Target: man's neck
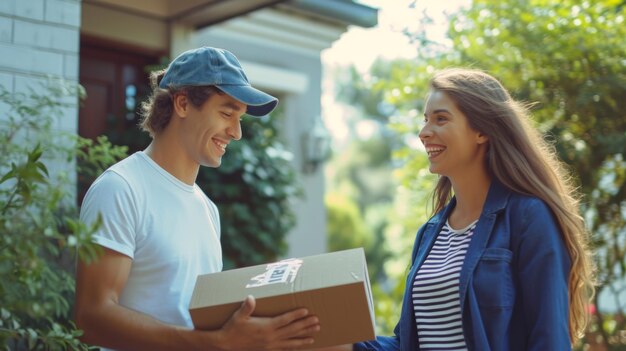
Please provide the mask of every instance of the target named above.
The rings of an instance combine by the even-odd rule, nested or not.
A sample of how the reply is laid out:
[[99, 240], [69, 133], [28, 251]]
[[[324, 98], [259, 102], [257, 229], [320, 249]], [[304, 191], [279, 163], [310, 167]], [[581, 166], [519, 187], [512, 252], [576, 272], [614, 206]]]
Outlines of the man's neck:
[[167, 135], [163, 134], [155, 137], [149, 146], [143, 151], [162, 168], [175, 177], [186, 184], [193, 185], [197, 177], [199, 169], [199, 164], [190, 159], [177, 143], [168, 142]]

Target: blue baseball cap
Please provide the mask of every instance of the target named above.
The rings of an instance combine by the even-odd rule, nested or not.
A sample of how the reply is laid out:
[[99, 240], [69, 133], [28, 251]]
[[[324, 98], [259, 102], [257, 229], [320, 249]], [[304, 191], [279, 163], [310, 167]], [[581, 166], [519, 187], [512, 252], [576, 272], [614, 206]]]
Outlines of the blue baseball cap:
[[278, 99], [251, 86], [237, 58], [230, 52], [224, 49], [209, 47], [202, 47], [184, 52], [174, 59], [168, 67], [164, 76], [159, 84], [160, 88], [165, 89], [169, 87], [194, 86], [214, 86], [235, 99], [247, 105], [247, 113], [253, 116], [263, 116], [269, 114], [278, 105]]

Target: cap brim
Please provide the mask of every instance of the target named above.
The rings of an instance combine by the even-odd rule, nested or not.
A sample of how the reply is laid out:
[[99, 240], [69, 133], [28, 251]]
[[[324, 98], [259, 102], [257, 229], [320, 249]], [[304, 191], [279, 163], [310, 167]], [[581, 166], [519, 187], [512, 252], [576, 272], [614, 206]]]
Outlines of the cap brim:
[[259, 117], [264, 116], [272, 112], [278, 104], [278, 99], [275, 97], [250, 86], [234, 85], [215, 85], [221, 90], [235, 99], [247, 105], [247, 109], [246, 113], [250, 115]]

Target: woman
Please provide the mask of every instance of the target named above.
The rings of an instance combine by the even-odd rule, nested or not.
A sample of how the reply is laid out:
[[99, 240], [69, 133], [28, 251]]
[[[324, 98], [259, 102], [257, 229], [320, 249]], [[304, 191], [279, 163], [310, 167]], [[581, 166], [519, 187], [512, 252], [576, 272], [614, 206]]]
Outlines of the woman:
[[430, 84], [431, 90], [425, 107], [425, 124], [419, 135], [428, 154], [430, 171], [440, 175], [433, 197], [435, 215], [420, 228], [416, 236], [400, 320], [392, 337], [378, 337], [375, 341], [354, 344], [355, 350], [472, 350], [479, 351], [526, 350], [549, 351], [571, 350], [572, 343], [582, 335], [587, 319], [585, 307], [593, 291], [593, 270], [584, 227], [574, 190], [551, 148], [531, 126], [526, 111], [495, 78], [480, 71], [463, 69], [448, 69], [436, 74]]

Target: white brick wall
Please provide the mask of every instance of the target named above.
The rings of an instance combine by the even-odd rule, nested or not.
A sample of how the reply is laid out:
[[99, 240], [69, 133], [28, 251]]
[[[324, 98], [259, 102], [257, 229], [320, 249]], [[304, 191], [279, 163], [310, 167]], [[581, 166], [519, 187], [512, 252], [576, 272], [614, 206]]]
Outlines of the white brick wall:
[[0, 71], [11, 73], [18, 75], [33, 76], [38, 76], [43, 77], [51, 75], [52, 76], [62, 77], [63, 71], [63, 54], [41, 50], [31, 47], [0, 43]]
[[10, 43], [12, 40], [13, 30], [12, 23], [12, 19], [0, 15], [0, 42], [6, 42]]
[[69, 79], [77, 79], [77, 61], [79, 50], [80, 12], [80, 1], [74, 0], [1, 0], [0, 5], [0, 57], [0, 73], [6, 73], [18, 75], [52, 76]]
[[4, 1], [0, 1], [0, 14], [14, 15], [15, 11], [15, 5], [17, 1], [5, 0]]
[[[41, 90], [48, 79], [62, 79], [78, 82], [79, 48], [79, 39], [81, 15], [81, 0], [0, 0], [0, 86], [13, 93], [24, 92], [28, 93], [29, 89]], [[54, 125], [56, 129], [76, 134], [78, 123], [78, 109], [77, 98], [70, 98], [66, 100], [76, 105], [64, 109], [64, 113]], [[73, 165], [67, 165], [64, 160], [46, 162], [54, 171], [64, 169], [73, 175]], [[0, 120], [6, 116], [7, 106], [0, 103]], [[71, 184], [68, 188], [73, 189]]]
[[52, 23], [63, 24], [75, 27], [79, 27], [81, 18], [81, 5], [79, 1], [55, 0], [47, 0], [45, 10], [45, 20]]
[[[77, 0], [0, 0], [0, 85], [9, 90], [16, 91], [24, 89], [30, 82], [41, 81], [48, 77], [64, 79], [77, 82], [78, 78], [80, 18], [81, 1]], [[77, 109], [66, 111], [73, 116], [63, 116], [64, 123], [59, 123], [64, 129], [75, 131], [77, 126]]]
[[78, 80], [79, 66], [79, 57], [78, 53], [74, 54], [64, 54], [64, 67], [63, 76], [67, 79], [74, 80]]
[[43, 77], [32, 76], [20, 75], [16, 75], [14, 82], [14, 92], [22, 94], [30, 94], [32, 90], [36, 91], [41, 89], [41, 87], [46, 85], [47, 80]]
[[14, 20], [14, 31], [13, 39], [15, 44], [27, 46], [33, 46], [38, 48], [63, 51], [68, 52], [78, 52], [79, 38], [79, 33], [74, 27], [59, 27], [61, 26], [46, 23], [25, 21], [19, 20]]
[[6, 90], [10, 92], [13, 92], [13, 77], [11, 74], [5, 73], [0, 72], [0, 86], [1, 86]]
[[[1, 87], [5, 90], [12, 93], [13, 91], [13, 77], [11, 74], [5, 73], [1, 73], [0, 71], [0, 87]], [[8, 106], [0, 101], [0, 120], [5, 119], [7, 119], [6, 114], [8, 110]]]
[[45, 1], [41, 0], [8, 0], [9, 2], [14, 1], [16, 2], [15, 7], [15, 15], [21, 17], [28, 18], [36, 20], [44, 20], [44, 11]]

